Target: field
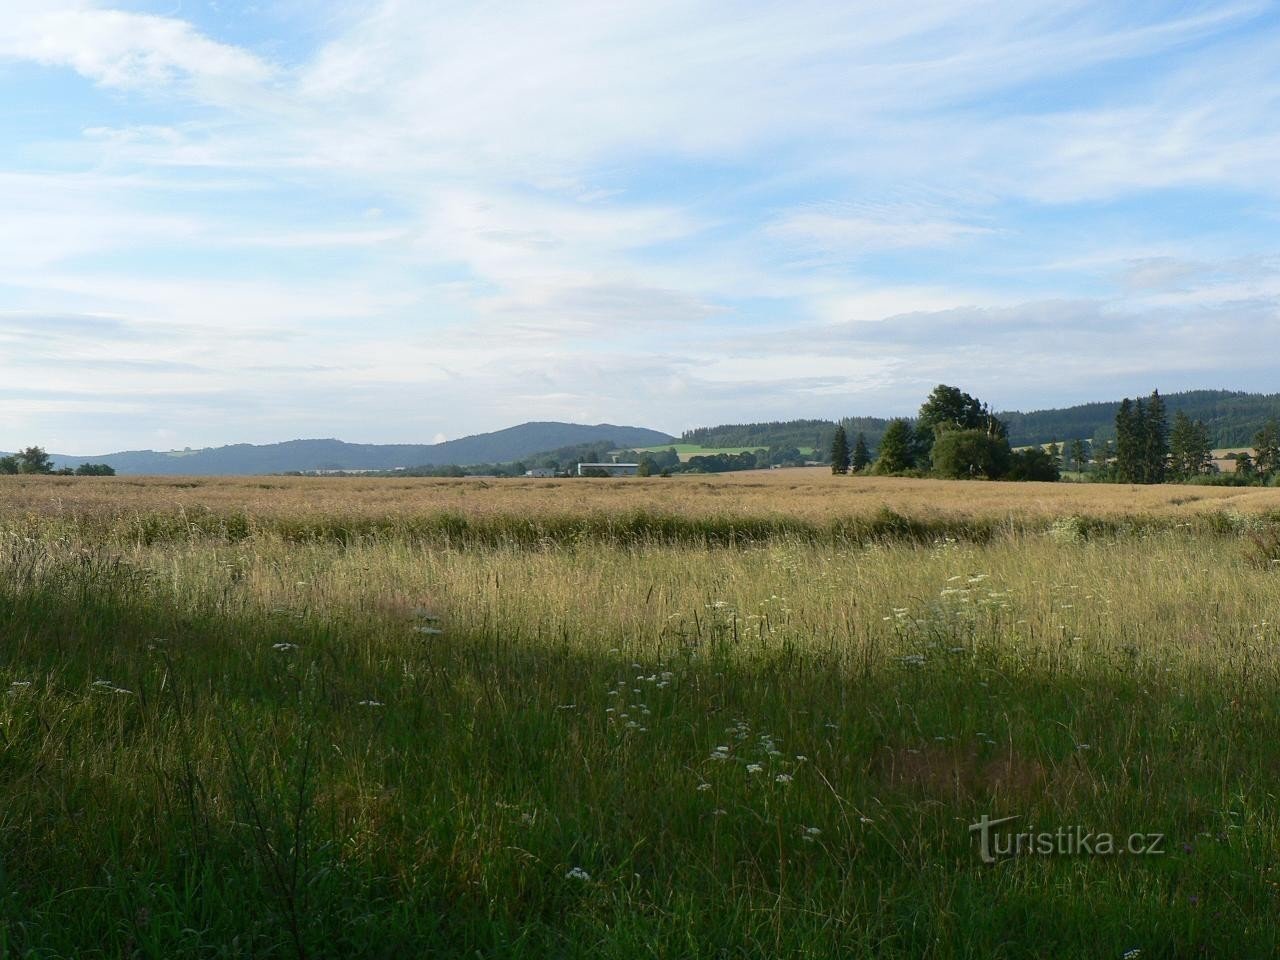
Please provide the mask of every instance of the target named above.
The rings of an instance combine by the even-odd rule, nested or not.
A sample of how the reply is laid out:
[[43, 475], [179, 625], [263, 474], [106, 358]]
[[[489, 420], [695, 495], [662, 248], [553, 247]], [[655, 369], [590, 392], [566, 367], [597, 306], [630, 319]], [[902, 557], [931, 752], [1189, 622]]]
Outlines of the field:
[[[675, 449], [681, 461], [686, 462], [694, 456], [710, 456], [720, 454], [740, 454], [746, 452], [751, 452], [766, 448], [759, 446], [720, 447], [707, 447], [696, 444], [686, 443], [671, 443], [671, 444], [637, 448], [638, 452], [648, 452], [655, 453]], [[813, 447], [799, 447], [800, 452], [810, 456], [813, 452]]]
[[[998, 484], [836, 477], [817, 469], [664, 479], [522, 480], [0, 478], [0, 957], [175, 957], [1269, 957], [1279, 951], [1280, 488]], [[1005, 817], [986, 864], [970, 824]], [[1002, 855], [1020, 831], [1039, 835], [1019, 856]]]

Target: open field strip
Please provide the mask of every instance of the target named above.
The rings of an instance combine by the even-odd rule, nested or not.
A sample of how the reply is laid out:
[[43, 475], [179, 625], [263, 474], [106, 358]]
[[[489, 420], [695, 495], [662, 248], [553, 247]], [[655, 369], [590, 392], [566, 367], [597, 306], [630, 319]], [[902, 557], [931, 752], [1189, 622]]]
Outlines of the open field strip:
[[[1280, 491], [852, 480], [806, 470], [702, 480], [514, 482], [315, 480], [0, 481], [0, 956], [971, 957], [1272, 956], [1279, 947], [1277, 772], [1280, 768], [1280, 574], [1274, 529]], [[983, 865], [968, 826], [983, 816], [1017, 816], [1020, 829], [1161, 834], [1159, 854], [1021, 856]], [[647, 516], [620, 530], [579, 519]]]

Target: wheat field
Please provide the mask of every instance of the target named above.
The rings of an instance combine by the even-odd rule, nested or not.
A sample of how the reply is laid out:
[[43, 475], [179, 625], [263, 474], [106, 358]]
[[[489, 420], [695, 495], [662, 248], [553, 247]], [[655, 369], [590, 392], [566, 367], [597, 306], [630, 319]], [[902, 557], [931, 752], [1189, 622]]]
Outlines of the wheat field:
[[[1280, 490], [964, 483], [840, 478], [809, 470], [703, 478], [547, 481], [250, 478], [245, 480], [0, 478], [0, 955], [42, 957], [1266, 957], [1280, 949], [1276, 727], [1280, 716]], [[1015, 816], [1017, 829], [1143, 835], [1148, 852], [1030, 851], [984, 863], [971, 823]]]

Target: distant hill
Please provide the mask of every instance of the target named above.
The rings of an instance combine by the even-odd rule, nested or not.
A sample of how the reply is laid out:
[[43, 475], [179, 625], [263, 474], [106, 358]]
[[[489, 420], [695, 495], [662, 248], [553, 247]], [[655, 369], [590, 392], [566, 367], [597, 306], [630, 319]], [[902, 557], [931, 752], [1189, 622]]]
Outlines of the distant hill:
[[253, 475], [316, 470], [388, 470], [411, 466], [489, 463], [517, 460], [553, 448], [596, 442], [628, 447], [649, 446], [673, 441], [671, 435], [645, 428], [607, 424], [587, 425], [557, 422], [531, 422], [497, 431], [434, 444], [355, 444], [332, 439], [299, 440], [263, 445], [240, 444], [207, 449], [163, 452], [147, 450], [83, 456], [51, 455], [56, 467], [75, 466], [83, 462], [108, 463], [121, 474], [184, 475]]

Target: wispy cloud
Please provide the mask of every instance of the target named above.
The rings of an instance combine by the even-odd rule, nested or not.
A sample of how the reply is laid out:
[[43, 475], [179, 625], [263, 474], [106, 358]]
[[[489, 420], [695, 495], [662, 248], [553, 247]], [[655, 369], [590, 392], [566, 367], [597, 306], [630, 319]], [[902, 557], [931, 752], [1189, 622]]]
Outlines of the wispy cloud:
[[[535, 417], [644, 422], [674, 430], [708, 420], [910, 410], [930, 380], [972, 381], [1004, 406], [1089, 397], [1166, 381], [1212, 385], [1262, 374], [1280, 286], [1274, 266], [1280, 19], [1268, 3], [1193, 4], [1164, 9], [1100, 3], [928, 2], [910, 5], [751, 2], [737, 7], [659, 0], [649, 4], [370, 2], [305, 5], [306, 30], [254, 5], [190, 8], [146, 0], [13, 0], [0, 23], [0, 93], [12, 122], [0, 131], [0, 376], [26, 399], [0, 408], [0, 447], [49, 435], [90, 451], [172, 436], [193, 444], [336, 433], [373, 441], [450, 436]], [[1212, 333], [1252, 345], [1244, 366]]]

